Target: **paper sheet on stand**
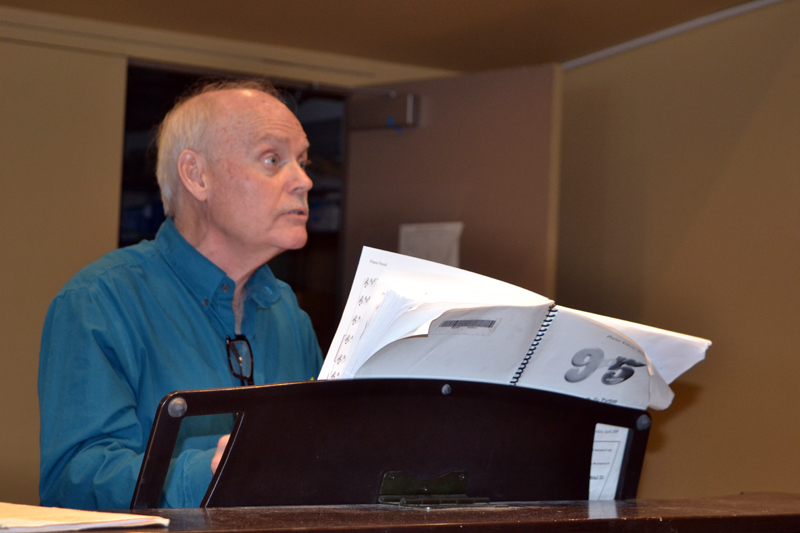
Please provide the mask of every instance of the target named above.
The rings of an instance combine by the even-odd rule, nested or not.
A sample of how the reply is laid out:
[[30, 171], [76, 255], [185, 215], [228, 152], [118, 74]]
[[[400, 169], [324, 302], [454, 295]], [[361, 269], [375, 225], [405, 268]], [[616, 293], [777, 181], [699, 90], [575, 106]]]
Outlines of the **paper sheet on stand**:
[[709, 340], [614, 318], [576, 310], [577, 312], [620, 331], [637, 342], [642, 347], [653, 362], [656, 368], [667, 384], [672, 383], [675, 379], [697, 363], [703, 360], [706, 352], [711, 344]]

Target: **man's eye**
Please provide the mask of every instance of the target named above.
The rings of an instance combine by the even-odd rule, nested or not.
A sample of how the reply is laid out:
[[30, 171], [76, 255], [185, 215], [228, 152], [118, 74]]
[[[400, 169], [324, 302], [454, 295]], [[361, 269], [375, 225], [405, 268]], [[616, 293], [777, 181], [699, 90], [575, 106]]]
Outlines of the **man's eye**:
[[273, 155], [267, 155], [269, 156], [265, 156], [263, 160], [265, 164], [269, 165], [270, 166], [279, 166], [279, 160], [277, 156]]
[[307, 159], [305, 160], [299, 161], [299, 165], [304, 169], [307, 169], [311, 163], [311, 161]]

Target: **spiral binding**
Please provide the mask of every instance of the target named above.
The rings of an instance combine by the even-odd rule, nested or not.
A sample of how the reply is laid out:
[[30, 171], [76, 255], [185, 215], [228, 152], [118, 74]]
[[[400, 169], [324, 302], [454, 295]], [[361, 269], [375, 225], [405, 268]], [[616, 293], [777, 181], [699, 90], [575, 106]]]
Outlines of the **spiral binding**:
[[558, 311], [555, 307], [555, 305], [552, 305], [549, 310], [547, 315], [543, 321], [530, 347], [510, 382], [511, 385], [516, 385], [544, 335], [547, 331]]

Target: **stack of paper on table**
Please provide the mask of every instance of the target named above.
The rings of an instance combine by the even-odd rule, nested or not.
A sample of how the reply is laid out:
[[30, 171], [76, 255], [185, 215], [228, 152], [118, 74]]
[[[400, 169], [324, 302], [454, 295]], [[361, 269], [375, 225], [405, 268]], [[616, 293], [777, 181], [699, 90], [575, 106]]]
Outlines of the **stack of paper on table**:
[[169, 519], [160, 517], [68, 509], [6, 503], [0, 503], [0, 532], [7, 533], [23, 533], [45, 531], [69, 531], [104, 528], [125, 528], [147, 526], [160, 526], [165, 527], [169, 525]]

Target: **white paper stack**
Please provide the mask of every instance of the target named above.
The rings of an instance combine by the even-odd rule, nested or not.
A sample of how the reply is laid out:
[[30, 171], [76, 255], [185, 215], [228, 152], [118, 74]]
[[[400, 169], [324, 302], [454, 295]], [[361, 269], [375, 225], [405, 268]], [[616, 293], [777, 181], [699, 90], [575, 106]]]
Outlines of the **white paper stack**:
[[359, 377], [422, 377], [472, 380], [537, 388], [628, 407], [665, 409], [674, 398], [668, 384], [703, 358], [710, 344], [707, 340], [554, 305], [552, 300], [511, 284], [441, 264], [365, 247], [345, 310], [319, 378], [332, 379]]

